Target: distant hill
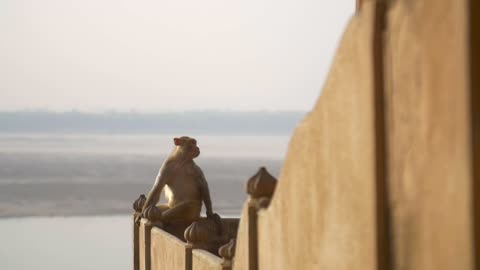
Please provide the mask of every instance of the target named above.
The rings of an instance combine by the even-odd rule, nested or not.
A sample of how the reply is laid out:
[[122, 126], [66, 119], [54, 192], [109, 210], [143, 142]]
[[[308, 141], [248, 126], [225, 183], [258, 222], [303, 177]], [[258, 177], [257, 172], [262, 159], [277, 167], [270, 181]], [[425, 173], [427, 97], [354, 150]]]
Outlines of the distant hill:
[[292, 132], [295, 126], [306, 112], [217, 112], [213, 111], [162, 113], [109, 112], [105, 113], [86, 113], [73, 111], [60, 113], [52, 112], [0, 112], [0, 133], [117, 133], [121, 134], [150, 133], [170, 134], [175, 133], [220, 134], [288, 134]]

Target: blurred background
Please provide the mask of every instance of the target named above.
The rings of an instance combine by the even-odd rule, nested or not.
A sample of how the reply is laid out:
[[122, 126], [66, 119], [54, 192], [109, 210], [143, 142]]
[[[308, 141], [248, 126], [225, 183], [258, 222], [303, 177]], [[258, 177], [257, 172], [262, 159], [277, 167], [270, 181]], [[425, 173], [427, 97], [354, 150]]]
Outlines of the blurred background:
[[140, 194], [148, 192], [163, 160], [173, 147], [172, 137], [186, 135], [196, 137], [203, 154], [196, 161], [203, 169], [210, 186], [215, 211], [225, 217], [238, 216], [246, 196], [243, 184], [262, 165], [278, 178], [291, 133], [316, 100], [343, 29], [354, 10], [355, 1], [345, 0], [328, 3], [324, 1], [221, 1], [217, 0], [195, 1], [137, 1], [5, 0], [0, 3], [0, 236], [5, 244], [0, 246], [0, 269], [131, 269], [131, 204]]

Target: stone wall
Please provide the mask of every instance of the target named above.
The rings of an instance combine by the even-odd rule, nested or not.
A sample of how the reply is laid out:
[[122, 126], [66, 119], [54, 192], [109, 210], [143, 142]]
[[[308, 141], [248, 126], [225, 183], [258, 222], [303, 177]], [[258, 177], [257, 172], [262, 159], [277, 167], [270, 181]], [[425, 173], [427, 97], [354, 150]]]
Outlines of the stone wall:
[[151, 270], [156, 270], [186, 269], [186, 254], [185, 243], [173, 235], [158, 228], [152, 228], [151, 233]]
[[[209, 252], [202, 250], [193, 250], [192, 255], [192, 269], [195, 270], [222, 270], [223, 268], [221, 264], [222, 260], [218, 257], [214, 255]], [[175, 268], [171, 268], [169, 269], [173, 269]]]
[[388, 159], [392, 234], [392, 248], [393, 264], [396, 269], [440, 270], [445, 269], [475, 269], [472, 249], [474, 245], [473, 229], [472, 186], [473, 181], [471, 155], [470, 89], [468, 83], [469, 78], [468, 21], [468, 1], [426, 0], [422, 1], [395, 1], [388, 10], [385, 52], [386, 105], [389, 155]]
[[[480, 191], [478, 182], [480, 149], [479, 144], [480, 109], [478, 82], [480, 75], [472, 73], [479, 60], [471, 57], [478, 48], [469, 47], [479, 39], [472, 36], [469, 16], [480, 16], [478, 5], [472, 5], [468, 0], [380, 1], [358, 1], [359, 7], [346, 29], [335, 56], [327, 81], [315, 106], [298, 126], [293, 135], [277, 189], [268, 208], [258, 211], [257, 263], [252, 269], [478, 269], [479, 239]], [[251, 269], [251, 257], [248, 205], [245, 204], [240, 223], [234, 269]]]
[[346, 29], [337, 51], [327, 80], [317, 103], [314, 108], [297, 127], [291, 140], [276, 192], [269, 208], [259, 213], [258, 227], [259, 233], [259, 269], [330, 269], [335, 270], [376, 269], [375, 176], [375, 164], [374, 99], [372, 57], [372, 43], [374, 28], [374, 6], [371, 2], [365, 4], [361, 13], [354, 16]]
[[[202, 218], [186, 227], [182, 224], [175, 226], [172, 224], [165, 225], [160, 222], [153, 222], [146, 219], [142, 218], [137, 226], [134, 222], [133, 229], [133, 266], [134, 270], [160, 270], [164, 269], [173, 270], [178, 269], [185, 270], [212, 269], [231, 270], [231, 260], [234, 254], [235, 246], [234, 241], [238, 227], [239, 219], [231, 218], [221, 219], [221, 230], [210, 228], [214, 221], [204, 218]], [[182, 227], [185, 232], [185, 237], [188, 242], [185, 241], [179, 232]], [[139, 212], [134, 212], [132, 222], [139, 214]], [[135, 209], [141, 209], [139, 206]], [[219, 253], [221, 257], [217, 255]]]

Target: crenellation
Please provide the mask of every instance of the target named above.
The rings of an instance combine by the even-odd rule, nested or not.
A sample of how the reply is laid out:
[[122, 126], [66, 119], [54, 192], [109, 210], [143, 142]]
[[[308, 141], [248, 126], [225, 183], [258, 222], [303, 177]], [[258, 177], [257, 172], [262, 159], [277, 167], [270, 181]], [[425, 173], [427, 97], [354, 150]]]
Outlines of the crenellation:
[[230, 270], [232, 267], [233, 263], [232, 263], [235, 253], [235, 238], [232, 238], [228, 243], [220, 247], [218, 252], [221, 257], [222, 257], [222, 261], [221, 265], [223, 270]]
[[135, 212], [141, 212], [142, 209], [145, 203], [146, 199], [146, 198], [144, 194], [142, 194], [134, 201], [133, 206], [133, 210], [134, 208]]

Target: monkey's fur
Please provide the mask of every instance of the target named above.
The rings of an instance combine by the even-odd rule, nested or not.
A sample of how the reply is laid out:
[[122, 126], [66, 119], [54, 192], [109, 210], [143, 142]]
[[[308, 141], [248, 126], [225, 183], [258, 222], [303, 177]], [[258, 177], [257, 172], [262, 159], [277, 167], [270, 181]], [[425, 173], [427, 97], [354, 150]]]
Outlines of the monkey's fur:
[[[164, 162], [160, 169], [155, 182], [142, 208], [142, 215], [149, 206], [154, 205], [161, 211], [161, 216], [160, 221], [165, 222], [169, 222], [184, 221], [191, 222], [199, 219], [202, 206], [202, 200], [205, 204], [207, 217], [217, 219], [218, 215], [214, 214], [212, 210], [212, 205], [208, 185], [201, 169], [195, 163], [193, 159], [199, 156], [200, 150], [195, 139], [184, 136], [179, 138], [174, 138], [174, 149]], [[167, 201], [167, 205], [156, 205], [159, 201], [161, 192], [164, 188]]]

